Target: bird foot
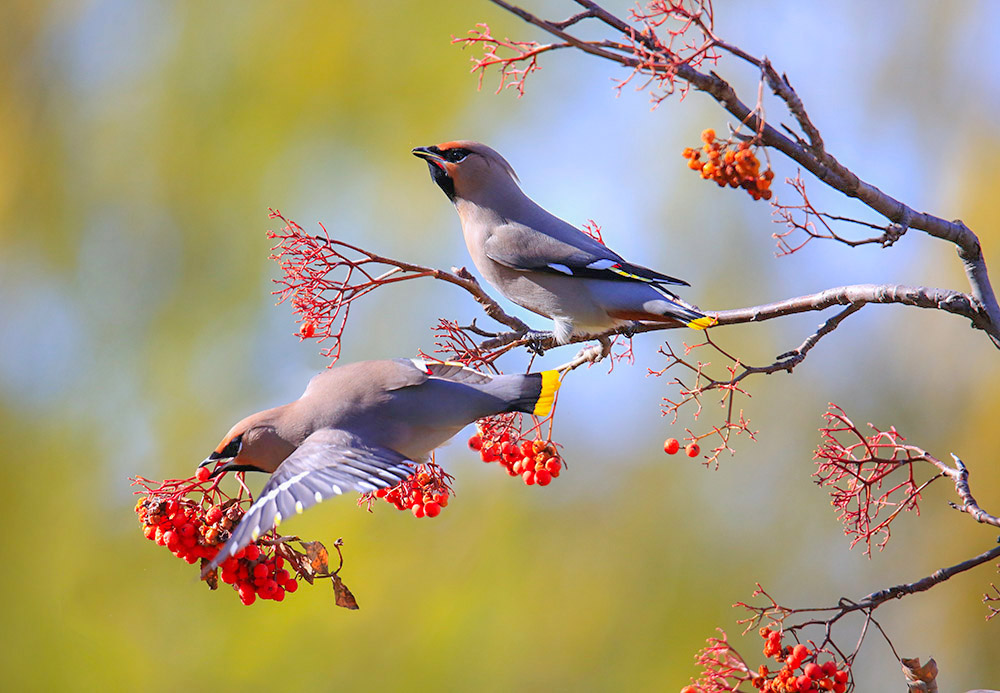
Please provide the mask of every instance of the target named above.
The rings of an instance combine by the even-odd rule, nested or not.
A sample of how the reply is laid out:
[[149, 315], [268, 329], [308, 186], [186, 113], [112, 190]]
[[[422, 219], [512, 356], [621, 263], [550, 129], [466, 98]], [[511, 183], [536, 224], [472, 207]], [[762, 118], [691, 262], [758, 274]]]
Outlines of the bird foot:
[[567, 372], [576, 368], [586, 363], [596, 363], [602, 360], [610, 354], [611, 350], [611, 341], [606, 337], [601, 337], [598, 344], [589, 346], [580, 350], [574, 359], [559, 367], [555, 370], [562, 372]]
[[554, 336], [551, 332], [534, 330], [528, 329], [521, 336], [522, 339], [527, 339], [529, 343], [525, 346], [529, 351], [539, 356], [544, 355], [545, 351], [543, 344]]

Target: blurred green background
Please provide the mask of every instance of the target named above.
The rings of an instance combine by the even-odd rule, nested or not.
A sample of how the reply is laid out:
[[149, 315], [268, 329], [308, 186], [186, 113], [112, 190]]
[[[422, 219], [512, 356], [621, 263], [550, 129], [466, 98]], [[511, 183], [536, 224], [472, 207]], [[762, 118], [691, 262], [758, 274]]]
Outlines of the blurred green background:
[[[362, 605], [358, 613], [337, 609], [326, 587], [305, 588], [284, 602], [243, 607], [233, 594], [205, 590], [189, 567], [141, 537], [127, 476], [186, 477], [242, 415], [297, 397], [312, 373], [326, 366], [314, 343], [298, 341], [288, 306], [273, 307], [267, 209], [391, 256], [442, 267], [469, 264], [455, 214], [409, 148], [461, 137], [486, 140], [509, 158], [531, 197], [574, 224], [597, 219], [610, 245], [626, 256], [691, 281], [685, 296], [709, 309], [750, 305], [854, 282], [895, 282], [967, 289], [954, 249], [912, 232], [890, 250], [813, 244], [791, 257], [774, 258], [769, 208], [699, 181], [679, 157], [705, 127], [726, 130], [722, 111], [697, 93], [650, 111], [646, 94], [612, 90], [613, 68], [581, 55], [549, 55], [521, 98], [493, 94], [495, 74], [479, 93], [465, 53], [448, 40], [485, 21], [498, 36], [546, 40], [487, 2], [167, 2], [6, 0], [0, 7], [0, 429], [6, 461], [2, 498], [6, 645], [0, 657], [8, 690], [327, 688], [386, 690], [677, 690], [694, 674], [693, 656], [718, 625], [755, 666], [760, 660], [758, 637], [739, 638], [733, 601], [749, 599], [756, 580], [789, 606], [820, 605], [914, 579], [988, 549], [997, 534], [946, 508], [952, 493], [942, 484], [927, 492], [921, 516], [900, 519], [888, 548], [869, 561], [844, 538], [824, 492], [809, 480], [820, 415], [833, 400], [858, 421], [893, 426], [942, 458], [953, 450], [970, 464], [974, 492], [987, 509], [1000, 509], [1000, 480], [991, 430], [1000, 411], [998, 352], [955, 316], [895, 307], [870, 307], [825, 339], [796, 372], [753, 382], [746, 412], [759, 435], [716, 472], [659, 451], [664, 438], [718, 422], [716, 410], [671, 426], [657, 411], [668, 384], [645, 375], [664, 364], [655, 334], [636, 338], [637, 364], [575, 372], [564, 385], [556, 431], [572, 469], [547, 488], [527, 487], [478, 462], [459, 440], [438, 457], [457, 476], [455, 500], [438, 519], [420, 521], [382, 506], [371, 516], [346, 500], [314, 509], [286, 527], [308, 538], [346, 541], [345, 579]], [[718, 34], [788, 71], [833, 153], [864, 177], [919, 209], [963, 219], [981, 236], [991, 268], [1000, 272], [997, 111], [1000, 107], [1000, 59], [989, 49], [1000, 6], [986, 2], [797, 3], [717, 1]], [[999, 623], [986, 624], [980, 596], [997, 574], [985, 566], [922, 595], [883, 607], [877, 614], [901, 656], [937, 657], [942, 691], [1000, 685]], [[439, 316], [467, 321], [479, 313], [467, 295], [429, 280], [385, 289], [354, 308], [343, 359], [409, 356], [433, 346], [429, 330]], [[807, 315], [759, 326], [719, 329], [719, 342], [752, 364], [799, 344], [825, 316]], [[872, 633], [857, 666], [861, 690], [901, 690], [898, 666], [885, 643]], [[812, 199], [826, 210], [865, 217], [866, 212], [811, 183]], [[728, 59], [718, 66], [753, 101], [756, 76]], [[529, 5], [553, 16], [569, 15], [573, 3], [537, 0]], [[839, 638], [849, 648], [861, 624], [852, 621]], [[568, 350], [549, 353], [539, 365], [561, 364]], [[779, 180], [795, 170], [776, 156]], [[504, 367], [524, 368], [525, 356], [515, 354]]]

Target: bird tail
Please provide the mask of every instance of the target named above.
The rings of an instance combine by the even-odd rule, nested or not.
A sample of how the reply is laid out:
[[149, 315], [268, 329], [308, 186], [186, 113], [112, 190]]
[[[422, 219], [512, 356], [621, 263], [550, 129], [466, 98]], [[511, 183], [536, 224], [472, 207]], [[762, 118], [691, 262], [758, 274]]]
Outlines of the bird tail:
[[663, 297], [661, 310], [656, 311], [662, 315], [676, 319], [682, 322], [691, 329], [702, 330], [712, 326], [718, 322], [717, 318], [707, 315], [699, 309], [683, 300], [679, 297], [663, 288], [656, 286], [657, 290]]
[[501, 398], [508, 403], [507, 411], [518, 411], [539, 416], [546, 416], [551, 412], [557, 392], [560, 386], [560, 375], [558, 371], [551, 370], [521, 375], [507, 375], [495, 376], [488, 387], [492, 394]]
[[645, 304], [642, 310], [622, 310], [608, 311], [611, 317], [621, 320], [660, 321], [664, 318], [671, 320], [676, 320], [693, 329], [702, 330], [717, 324], [717, 318], [707, 315], [694, 307], [675, 300], [660, 299]]

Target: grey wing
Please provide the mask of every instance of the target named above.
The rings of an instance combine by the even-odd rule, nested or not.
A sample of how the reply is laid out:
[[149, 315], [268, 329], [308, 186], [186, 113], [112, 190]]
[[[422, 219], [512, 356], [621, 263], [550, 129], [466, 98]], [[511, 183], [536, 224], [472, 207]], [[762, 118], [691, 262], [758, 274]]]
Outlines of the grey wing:
[[413, 470], [405, 456], [385, 447], [367, 445], [353, 435], [341, 430], [321, 429], [308, 437], [275, 471], [209, 567], [213, 568], [264, 533], [277, 526], [284, 519], [329, 498], [349, 490], [365, 492], [382, 487], [391, 487], [412, 474]]
[[607, 247], [567, 224], [561, 235], [565, 236], [571, 231], [577, 234], [565, 240], [543, 233], [522, 224], [509, 223], [495, 228], [485, 244], [485, 254], [492, 260], [512, 269], [527, 271], [539, 271], [581, 278], [590, 278], [617, 281], [636, 281], [644, 283], [678, 285], [688, 286], [687, 282], [626, 261]]

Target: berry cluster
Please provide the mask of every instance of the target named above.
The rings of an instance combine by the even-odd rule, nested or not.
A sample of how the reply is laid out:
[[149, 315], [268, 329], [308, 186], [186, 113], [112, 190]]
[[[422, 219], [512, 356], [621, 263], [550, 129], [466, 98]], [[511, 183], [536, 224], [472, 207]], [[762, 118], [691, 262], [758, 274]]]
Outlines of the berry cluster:
[[765, 642], [763, 653], [768, 657], [772, 657], [784, 666], [772, 673], [766, 665], [761, 665], [757, 676], [751, 682], [753, 686], [763, 693], [800, 693], [826, 691], [841, 693], [846, 692], [849, 675], [846, 666], [841, 669], [833, 659], [819, 664], [819, 652], [800, 643], [793, 646], [781, 646], [782, 634], [781, 630], [772, 630], [768, 627], [763, 627], [758, 631]]
[[541, 438], [531, 439], [523, 438], [518, 435], [512, 435], [514, 429], [491, 425], [488, 419], [477, 423], [477, 433], [470, 437], [468, 444], [470, 448], [479, 452], [482, 459], [485, 463], [499, 462], [506, 470], [510, 476], [520, 476], [525, 484], [545, 486], [560, 475], [563, 464], [554, 444]]
[[[153, 494], [140, 498], [135, 507], [146, 537], [167, 548], [175, 555], [192, 565], [201, 558], [203, 567], [216, 556], [244, 514], [244, 509], [236, 499], [231, 499], [220, 504], [202, 503], [186, 498], [171, 498]], [[299, 586], [296, 578], [283, 568], [284, 561], [273, 548], [263, 544], [259, 538], [257, 543], [250, 544], [221, 563], [221, 581], [234, 587], [244, 605], [252, 604], [258, 597], [282, 602], [286, 592], [295, 592]], [[203, 578], [214, 590], [218, 585], [218, 570], [207, 571]]]
[[416, 518], [436, 517], [447, 504], [452, 491], [450, 482], [453, 477], [445, 472], [440, 466], [432, 462], [418, 465], [416, 472], [390, 488], [382, 488], [360, 495], [358, 505], [367, 503], [370, 510], [372, 501], [376, 498], [380, 498], [393, 505], [399, 510], [410, 509]]
[[[774, 174], [770, 167], [761, 174], [759, 162], [747, 141], [741, 141], [733, 147], [733, 142], [717, 140], [715, 130], [707, 129], [702, 132], [701, 138], [704, 144], [701, 151], [687, 147], [682, 154], [688, 161], [689, 168], [699, 171], [703, 179], [715, 181], [720, 187], [729, 186], [734, 188], [741, 187], [755, 200], [769, 200], [772, 195], [770, 187]], [[701, 161], [702, 150], [707, 155], [707, 161]]]
[[196, 563], [200, 559], [209, 561], [216, 557], [219, 550], [218, 545], [228, 539], [232, 524], [225, 527], [217, 526], [213, 523], [207, 523], [199, 505], [190, 500], [180, 500], [154, 496], [142, 496], [136, 504], [135, 510], [143, 527], [144, 536], [159, 545], [168, 548], [174, 555], [190, 564]]
[[[674, 438], [668, 438], [664, 443], [664, 452], [671, 455], [676, 454], [680, 449], [680, 444], [678, 440]], [[700, 453], [700, 445], [696, 442], [691, 442], [684, 447], [685, 453], [688, 457], [697, 457]]]
[[269, 599], [280, 602], [284, 599], [286, 593], [294, 593], [298, 588], [298, 581], [288, 570], [284, 569], [284, 559], [278, 555], [267, 556], [254, 544], [250, 544], [222, 562], [220, 579], [226, 584], [230, 584], [236, 589], [243, 604], [248, 605], [252, 604], [258, 596], [262, 599]]

